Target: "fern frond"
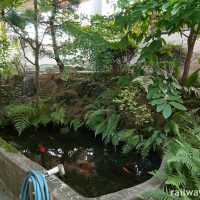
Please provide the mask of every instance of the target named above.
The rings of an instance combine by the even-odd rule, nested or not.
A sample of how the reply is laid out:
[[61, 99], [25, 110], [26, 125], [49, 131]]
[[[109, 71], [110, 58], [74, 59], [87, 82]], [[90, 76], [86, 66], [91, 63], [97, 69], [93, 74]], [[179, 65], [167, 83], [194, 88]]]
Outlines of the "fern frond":
[[42, 125], [46, 126], [49, 122], [50, 124], [50, 119], [49, 114], [45, 113], [43, 113], [39, 115], [39, 118], [37, 123], [41, 125]]
[[66, 113], [64, 109], [62, 108], [60, 108], [51, 113], [51, 116], [50, 114], [52, 122], [58, 124], [64, 124], [65, 120]]
[[96, 136], [101, 133], [105, 131], [107, 127], [107, 125], [106, 121], [102, 121], [101, 123], [96, 126], [95, 131], [95, 136]]
[[178, 174], [174, 175], [168, 176], [167, 180], [165, 182], [166, 184], [174, 186], [177, 188], [184, 187], [182, 188], [186, 187], [186, 181], [187, 183], [186, 178], [183, 174]]
[[14, 126], [17, 131], [20, 136], [21, 134], [24, 130], [30, 126], [29, 118], [27, 116], [23, 115], [18, 115], [20, 116], [17, 116], [14, 118], [13, 119]]
[[113, 136], [114, 132], [116, 132], [117, 127], [120, 120], [120, 117], [122, 117], [118, 114], [113, 113], [109, 118], [108, 120], [107, 127], [105, 131], [107, 135]]
[[29, 114], [34, 114], [34, 110], [35, 111], [33, 107], [31, 105], [27, 105], [21, 104], [19, 105], [12, 105], [8, 106], [8, 115], [12, 117], [22, 114], [27, 114], [31, 115]]

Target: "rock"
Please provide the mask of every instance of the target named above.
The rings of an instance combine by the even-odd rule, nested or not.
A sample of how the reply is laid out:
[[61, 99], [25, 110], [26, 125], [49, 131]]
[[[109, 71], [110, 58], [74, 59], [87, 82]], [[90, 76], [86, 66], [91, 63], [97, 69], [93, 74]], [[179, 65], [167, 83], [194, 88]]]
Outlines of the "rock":
[[65, 128], [61, 128], [60, 130], [60, 134], [69, 134], [70, 133], [70, 129], [67, 127]]
[[46, 91], [54, 93], [56, 93], [56, 92], [61, 90], [62, 86], [62, 81], [60, 77], [60, 74], [50, 73], [46, 73], [48, 74], [42, 74], [39, 76], [40, 86], [40, 87], [42, 91]]
[[22, 93], [25, 95], [29, 96], [33, 95], [36, 91], [36, 85], [35, 78], [33, 74], [29, 74], [25, 75], [25, 76], [22, 81]]
[[15, 87], [19, 85], [19, 83], [20, 85], [23, 79], [23, 75], [12, 74], [14, 75], [10, 75], [5, 82], [6, 85], [12, 85], [10, 86]]
[[75, 90], [71, 89], [66, 89], [68, 90], [60, 90], [60, 91], [56, 93], [56, 98], [59, 102], [60, 101], [64, 100], [66, 104], [74, 105], [75, 104], [78, 102], [79, 95], [78, 94]]

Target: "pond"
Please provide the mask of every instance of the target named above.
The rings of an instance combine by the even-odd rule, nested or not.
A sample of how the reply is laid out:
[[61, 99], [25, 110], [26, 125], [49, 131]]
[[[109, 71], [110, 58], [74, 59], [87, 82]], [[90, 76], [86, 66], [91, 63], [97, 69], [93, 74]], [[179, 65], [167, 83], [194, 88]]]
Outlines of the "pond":
[[122, 154], [120, 148], [116, 149], [112, 146], [103, 144], [100, 138], [95, 138], [94, 134], [87, 130], [83, 129], [78, 132], [70, 132], [70, 134], [61, 134], [57, 128], [38, 129], [37, 131], [33, 129], [25, 132], [20, 136], [13, 130], [5, 130], [0, 131], [0, 136], [9, 143], [16, 148], [23, 154], [32, 160], [38, 163], [47, 169], [49, 169], [59, 164], [63, 163], [67, 174], [61, 179], [67, 184], [80, 194], [86, 197], [96, 197], [121, 190], [121, 189], [128, 188], [141, 183], [151, 178], [149, 172], [159, 168], [161, 161], [160, 156], [156, 153], [151, 153], [149, 157], [143, 160], [140, 155], [134, 152], [130, 152], [129, 154]]

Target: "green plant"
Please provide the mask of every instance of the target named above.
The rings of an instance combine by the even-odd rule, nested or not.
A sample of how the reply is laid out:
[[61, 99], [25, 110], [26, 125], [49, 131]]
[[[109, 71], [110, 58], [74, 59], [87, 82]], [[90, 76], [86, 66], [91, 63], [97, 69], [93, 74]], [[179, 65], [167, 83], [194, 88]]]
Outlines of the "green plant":
[[[178, 199], [182, 200], [186, 199], [191, 200], [195, 200], [199, 199], [199, 196], [194, 194], [194, 190], [199, 191], [200, 187], [200, 150], [199, 146], [200, 140], [200, 132], [199, 123], [198, 110], [194, 110], [188, 113], [182, 112], [178, 112], [173, 116], [175, 137], [167, 141], [165, 145], [166, 153], [165, 157], [166, 161], [166, 167], [164, 173], [152, 173], [156, 176], [162, 177], [165, 181], [165, 190], [158, 190], [146, 192], [144, 196], [152, 197], [160, 200], [167, 199], [171, 200]], [[181, 196], [181, 191], [192, 191], [192, 195], [186, 192], [185, 196]], [[172, 192], [176, 190], [178, 192]]]
[[[108, 109], [99, 109], [97, 110], [88, 112], [86, 116], [86, 123], [87, 127], [92, 129], [95, 133], [95, 137], [96, 136], [101, 133], [102, 135], [102, 139], [107, 143], [113, 140], [115, 136], [117, 131], [117, 127], [120, 120], [120, 115], [116, 114], [117, 113], [112, 113], [112, 111]], [[108, 112], [110, 116], [107, 120], [106, 118], [106, 114], [108, 115]]]
[[183, 105], [182, 106], [183, 102], [180, 95], [181, 86], [178, 83], [176, 79], [172, 77], [168, 77], [166, 74], [164, 81], [162, 78], [158, 77], [156, 77], [152, 78], [154, 83], [154, 84], [149, 87], [147, 95], [147, 99], [151, 100], [150, 103], [153, 106], [157, 105], [156, 106], [156, 111], [158, 112], [162, 112], [163, 115], [165, 119], [169, 118], [172, 114], [173, 111], [172, 108], [179, 110], [186, 110], [186, 109]]
[[55, 125], [61, 124], [65, 124], [67, 123], [66, 114], [65, 110], [61, 107], [54, 103], [48, 98], [44, 98], [44, 99], [39, 98], [35, 103], [19, 104], [12, 104], [7, 107], [8, 112], [8, 116], [17, 131], [18, 131], [19, 135], [26, 129], [30, 127], [31, 126], [37, 127], [42, 125], [45, 126], [50, 123], [57, 124]]
[[84, 122], [80, 119], [73, 119], [70, 123], [70, 127], [73, 127], [74, 131], [77, 131], [80, 127], [84, 125]]
[[[133, 29], [135, 25], [139, 25], [141, 32], [138, 37], [138, 40], [142, 41], [144, 39], [146, 44], [142, 51], [141, 56], [146, 59], [147, 58], [153, 62], [151, 63], [157, 64], [158, 59], [156, 54], [162, 47], [165, 42], [162, 36], [162, 32], [165, 31], [169, 35], [178, 32], [182, 35], [185, 35], [187, 38], [187, 51], [184, 63], [184, 68], [181, 82], [184, 84], [189, 74], [192, 56], [196, 40], [199, 36], [200, 32], [200, 28], [198, 16], [199, 12], [198, 8], [200, 4], [199, 1], [193, 0], [184, 1], [176, 0], [172, 0], [164, 1], [166, 0], [152, 1], [146, 0], [133, 2], [128, 0], [119, 0], [120, 12], [116, 18], [117, 23], [128, 32]], [[187, 35], [183, 30], [183, 28], [188, 28], [189, 34]]]
[[[111, 142], [114, 146], [118, 145], [120, 141], [124, 143], [129, 142], [131, 138], [131, 147], [132, 149], [133, 145], [138, 143], [138, 140], [137, 135], [135, 138], [135, 134], [133, 129], [126, 129], [120, 130], [119, 126], [122, 119], [122, 117], [120, 114], [116, 113], [116, 111], [108, 109], [101, 108], [94, 111], [89, 111], [86, 116], [86, 126], [94, 131], [96, 136], [100, 134], [102, 135], [102, 139], [105, 143], [109, 143]], [[128, 146], [124, 146], [124, 148], [128, 148]]]
[[60, 125], [58, 124], [64, 124], [65, 123], [65, 119], [66, 113], [64, 109], [62, 108], [55, 107], [57, 108], [51, 113], [50, 117], [53, 123]]
[[78, 63], [81, 65], [85, 64], [88, 59], [90, 66], [95, 71], [112, 71], [114, 74], [119, 75], [126, 73], [131, 60], [135, 55], [137, 49], [137, 45], [133, 38], [131, 38], [123, 31], [116, 26], [114, 20], [111, 15], [109, 17], [97, 15], [92, 17], [90, 21], [91, 25], [86, 25], [84, 26], [80, 24], [71, 22], [72, 23], [66, 23], [64, 27], [68, 34], [72, 35], [74, 38], [73, 44], [71, 41], [66, 43], [66, 47], [62, 48], [61, 53], [62, 51], [63, 56], [68, 55], [72, 55], [72, 59], [66, 58], [66, 62], [71, 63]]
[[186, 56], [186, 52], [185, 48], [181, 45], [168, 44], [164, 46], [158, 51], [157, 55], [158, 57], [159, 62], [160, 61], [168, 61], [166, 62], [177, 60], [179, 64], [179, 65], [183, 65], [184, 63], [185, 58]]
[[30, 118], [32, 118], [33, 117], [35, 112], [33, 107], [29, 105], [25, 105], [21, 104], [22, 105], [10, 105], [8, 108], [8, 115], [10, 119], [14, 125], [15, 129], [18, 131], [19, 135], [28, 127], [31, 125]]
[[[199, 146], [193, 146], [194, 144], [185, 141], [179, 138], [179, 140], [173, 139], [168, 143], [167, 150], [167, 168], [164, 174], [159, 174], [159, 176], [163, 175], [162, 176], [165, 180], [166, 187], [168, 188], [167, 191], [179, 191], [178, 193], [168, 193], [160, 190], [147, 192], [144, 196], [150, 196], [155, 198], [159, 200], [168, 199], [170, 200], [179, 199], [197, 200], [200, 197], [193, 195], [191, 196], [186, 193], [184, 197], [180, 195], [182, 191], [188, 190], [193, 191], [199, 191], [200, 187], [200, 178], [199, 176], [200, 172], [199, 168], [200, 164], [200, 151]], [[200, 142], [200, 134], [194, 136], [193, 141], [196, 140], [196, 144]]]
[[152, 118], [151, 111], [148, 106], [146, 101], [145, 95], [143, 94], [141, 89], [134, 86], [131, 86], [124, 88], [120, 93], [117, 98], [114, 99], [113, 102], [118, 104], [119, 106], [119, 108], [122, 113], [126, 118], [128, 120], [132, 127], [140, 128], [145, 125], [152, 121]]
[[190, 87], [194, 86], [196, 81], [197, 81], [198, 77], [199, 77], [199, 73], [200, 69], [195, 70], [186, 80], [185, 85], [185, 86], [189, 88]]

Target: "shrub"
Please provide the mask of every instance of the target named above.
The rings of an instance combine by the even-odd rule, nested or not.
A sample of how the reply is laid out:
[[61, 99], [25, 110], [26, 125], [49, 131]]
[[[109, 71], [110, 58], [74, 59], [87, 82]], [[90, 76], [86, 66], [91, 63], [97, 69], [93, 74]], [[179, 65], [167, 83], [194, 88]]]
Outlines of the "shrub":
[[126, 118], [130, 125], [132, 125], [132, 127], [139, 128], [146, 125], [147, 124], [152, 120], [151, 110], [150, 110], [146, 101], [145, 95], [140, 88], [135, 87], [133, 86], [129, 86], [122, 90], [121, 91], [117, 98], [114, 99], [114, 102], [118, 104], [119, 106], [120, 111], [122, 111], [122, 113]]
[[35, 103], [17, 104], [12, 104], [7, 107], [8, 112], [8, 116], [11, 122], [20, 135], [23, 131], [31, 126], [33, 126], [37, 128], [39, 125], [45, 126], [49, 123], [52, 123], [57, 125], [61, 124], [65, 124], [67, 122], [66, 117], [66, 113], [64, 109], [58, 105], [52, 102], [49, 98], [43, 98], [45, 99], [38, 98]]
[[184, 62], [186, 56], [186, 52], [185, 48], [181, 45], [178, 45], [168, 44], [164, 46], [163, 46], [159, 52], [157, 54], [159, 62], [160, 61], [172, 61], [177, 60], [179, 64], [180, 65], [182, 66]]

